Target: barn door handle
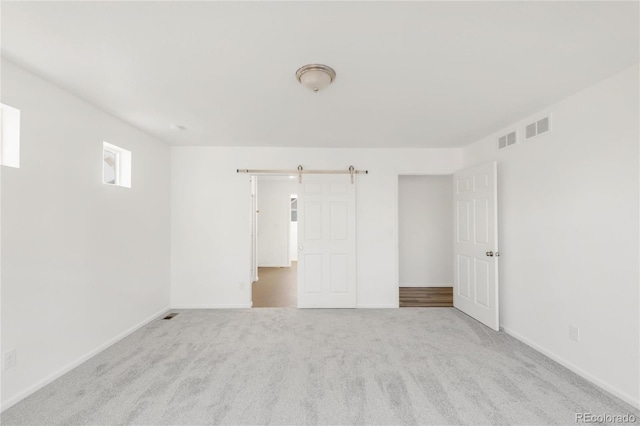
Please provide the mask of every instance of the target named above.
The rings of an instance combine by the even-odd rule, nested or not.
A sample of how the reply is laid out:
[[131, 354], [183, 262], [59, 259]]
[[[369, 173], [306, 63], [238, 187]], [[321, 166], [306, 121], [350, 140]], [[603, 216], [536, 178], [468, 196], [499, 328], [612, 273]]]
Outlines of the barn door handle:
[[491, 257], [495, 256], [494, 255], [493, 251], [488, 251], [487, 253], [486, 251], [486, 256]]

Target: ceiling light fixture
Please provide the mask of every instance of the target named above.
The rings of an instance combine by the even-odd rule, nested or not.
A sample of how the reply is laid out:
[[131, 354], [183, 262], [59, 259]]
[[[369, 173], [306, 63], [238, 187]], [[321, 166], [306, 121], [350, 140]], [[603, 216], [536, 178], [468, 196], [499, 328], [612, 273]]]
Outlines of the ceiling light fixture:
[[326, 65], [318, 64], [310, 64], [299, 68], [296, 72], [296, 79], [303, 85], [316, 93], [331, 84], [336, 79], [336, 73], [332, 68]]

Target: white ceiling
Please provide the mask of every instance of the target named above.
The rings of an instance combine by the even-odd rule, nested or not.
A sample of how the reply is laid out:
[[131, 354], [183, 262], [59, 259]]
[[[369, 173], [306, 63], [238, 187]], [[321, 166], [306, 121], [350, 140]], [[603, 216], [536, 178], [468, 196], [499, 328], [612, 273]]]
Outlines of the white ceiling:
[[[638, 62], [639, 46], [638, 2], [523, 1], [509, 2], [167, 2], [10, 2], [2, 1], [2, 55], [167, 142], [178, 145], [348, 147], [459, 147], [470, 143], [621, 70]], [[317, 95], [302, 87], [293, 76], [299, 66], [315, 62], [328, 64], [338, 72], [335, 83]], [[186, 132], [168, 129], [174, 123], [187, 127]]]

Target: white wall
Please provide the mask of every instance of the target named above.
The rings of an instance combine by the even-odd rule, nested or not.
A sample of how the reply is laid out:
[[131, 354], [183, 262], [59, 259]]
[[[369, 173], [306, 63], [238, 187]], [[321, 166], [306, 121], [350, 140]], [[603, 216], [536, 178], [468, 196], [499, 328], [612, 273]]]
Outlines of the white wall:
[[452, 176], [399, 176], [399, 203], [398, 207], [399, 223], [399, 286], [404, 287], [453, 287], [453, 183]]
[[289, 255], [290, 247], [290, 195], [297, 190], [297, 181], [280, 177], [276, 180], [266, 176], [258, 176], [258, 267], [290, 267]]
[[[552, 132], [498, 152], [495, 148], [497, 134], [481, 140], [465, 149], [465, 166], [497, 160], [499, 181], [500, 309], [501, 325], [507, 331], [626, 400], [640, 407], [640, 388], [639, 235], [639, 146], [638, 67], [634, 66], [543, 111], [553, 113]], [[569, 324], [580, 327], [580, 343], [569, 340]], [[504, 130], [519, 129], [530, 120], [526, 119]]]
[[[170, 204], [170, 150], [167, 146], [64, 91], [7, 62], [2, 61], [2, 102], [21, 109], [21, 168], [2, 168], [2, 351], [16, 348], [17, 366], [4, 372], [2, 378], [2, 407], [6, 408], [47, 381], [68, 370], [123, 334], [166, 310], [169, 306]], [[103, 139], [132, 151], [133, 172], [131, 189], [102, 184], [102, 147]]]
[[350, 165], [369, 170], [369, 175], [358, 175], [357, 180], [357, 302], [359, 307], [398, 307], [398, 274], [397, 195], [399, 174], [414, 173], [449, 174], [462, 166], [462, 149], [343, 149], [177, 147], [173, 147], [172, 153], [172, 304], [176, 307], [250, 307], [250, 221], [249, 216], [250, 196], [249, 175], [236, 173], [237, 168], [274, 169], [295, 169], [300, 163], [307, 169], [345, 169]]

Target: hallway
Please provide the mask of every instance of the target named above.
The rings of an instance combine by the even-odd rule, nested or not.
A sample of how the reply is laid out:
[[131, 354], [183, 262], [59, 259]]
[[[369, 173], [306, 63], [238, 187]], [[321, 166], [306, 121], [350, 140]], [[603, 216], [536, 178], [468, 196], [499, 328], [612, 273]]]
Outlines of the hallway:
[[297, 307], [297, 262], [293, 261], [290, 268], [282, 267], [259, 267], [258, 272], [259, 280], [252, 284], [252, 299], [254, 308], [269, 307]]

